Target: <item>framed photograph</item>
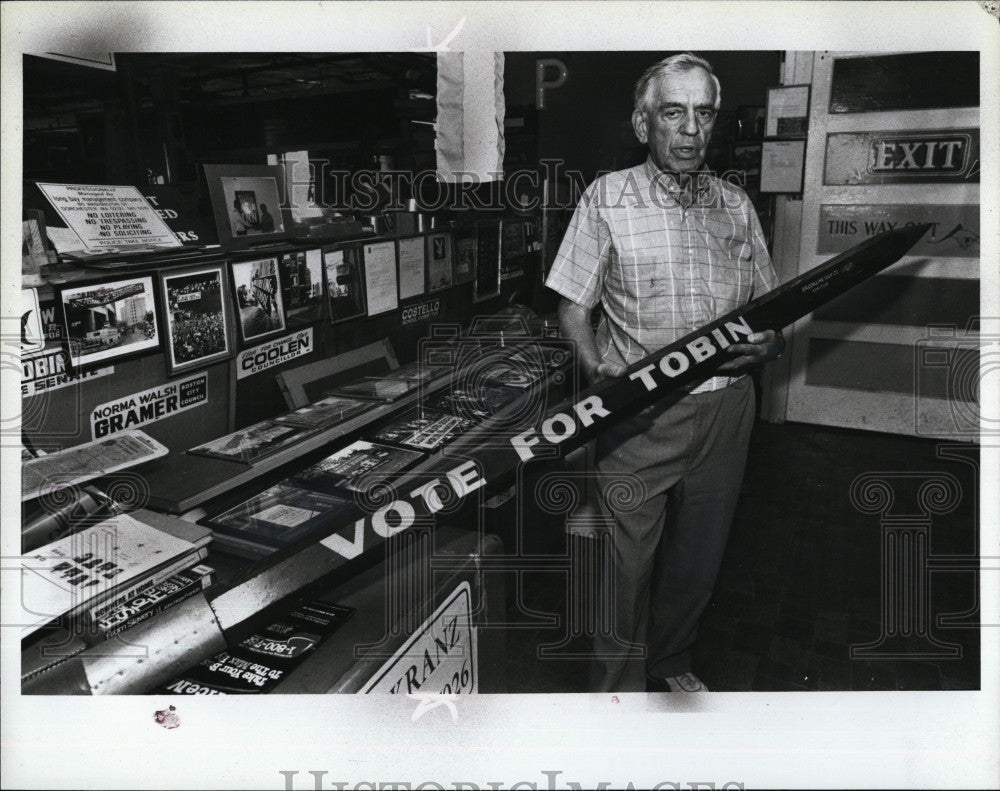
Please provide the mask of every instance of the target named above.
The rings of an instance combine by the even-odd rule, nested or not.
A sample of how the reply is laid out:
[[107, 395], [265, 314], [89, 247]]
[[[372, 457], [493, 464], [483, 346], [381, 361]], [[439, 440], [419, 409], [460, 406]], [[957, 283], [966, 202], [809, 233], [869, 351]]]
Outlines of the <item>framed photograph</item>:
[[70, 363], [73, 368], [83, 368], [99, 362], [110, 362], [157, 349], [160, 344], [160, 331], [157, 318], [153, 279], [150, 275], [61, 288], [58, 292], [64, 320], [65, 334]]
[[429, 234], [426, 238], [427, 279], [428, 291], [433, 292], [451, 287], [454, 283], [452, 237], [450, 233], [438, 232]]
[[773, 87], [768, 89], [765, 129], [765, 137], [793, 138], [806, 136], [808, 129], [808, 123], [810, 96], [810, 84]]
[[741, 106], [737, 109], [736, 118], [736, 140], [742, 140], [758, 139], [764, 136], [765, 108], [761, 106]]
[[477, 422], [468, 418], [424, 409], [418, 406], [402, 414], [373, 432], [372, 439], [381, 442], [387, 442], [432, 453], [446, 443], [475, 427]]
[[424, 456], [423, 452], [359, 440], [294, 475], [290, 480], [298, 485], [313, 489], [326, 490], [331, 488], [362, 492], [379, 483], [391, 481], [401, 471], [419, 462]]
[[278, 484], [215, 516], [202, 521], [213, 530], [236, 539], [277, 549], [290, 543], [311, 531], [331, 523], [353, 505], [352, 500], [283, 483]]
[[454, 237], [454, 272], [453, 281], [455, 285], [472, 281], [476, 267], [476, 259], [477, 241], [475, 227], [466, 227], [456, 231]]
[[425, 254], [425, 244], [423, 235], [397, 239], [397, 247], [399, 300], [404, 300], [425, 294], [426, 267]]
[[761, 144], [754, 144], [750, 145], [735, 145], [733, 151], [733, 166], [735, 170], [741, 171], [748, 177], [759, 176], [761, 169], [761, 162], [762, 148]]
[[388, 373], [384, 374], [382, 378], [403, 380], [417, 382], [431, 382], [451, 373], [453, 369], [447, 365], [435, 365], [419, 360], [395, 369]]
[[475, 268], [473, 282], [473, 301], [477, 303], [499, 296], [501, 284], [501, 221], [483, 221], [476, 226], [476, 251]]
[[350, 398], [357, 398], [390, 403], [395, 401], [402, 397], [419, 390], [421, 386], [421, 382], [403, 379], [375, 377], [366, 377], [360, 380], [349, 383], [330, 391], [328, 395]]
[[251, 465], [255, 462], [293, 445], [316, 431], [313, 427], [286, 423], [278, 423], [272, 420], [266, 420], [192, 448], [186, 451], [190, 454], [219, 458]]
[[525, 252], [524, 225], [523, 220], [514, 218], [503, 219], [502, 228], [502, 258], [504, 261], [523, 256]]
[[760, 183], [760, 192], [765, 193], [801, 193], [803, 189], [806, 143], [804, 139], [797, 140], [766, 140], [763, 144]]
[[364, 292], [364, 274], [363, 249], [361, 245], [353, 245], [342, 248], [323, 250], [323, 265], [326, 288], [329, 321], [334, 324], [366, 314], [366, 302]]
[[159, 274], [161, 292], [163, 296], [163, 323], [166, 335], [165, 354], [168, 375], [172, 376], [230, 358], [233, 350], [232, 306], [226, 277], [222, 264], [196, 268], [161, 270]]
[[374, 408], [372, 401], [330, 396], [290, 412], [274, 417], [273, 420], [278, 423], [288, 423], [307, 426], [319, 430], [324, 430], [344, 422], [350, 418]]
[[291, 219], [282, 212], [283, 200], [284, 172], [282, 166], [225, 165], [204, 165], [205, 173], [221, 246], [231, 250], [244, 250], [258, 244], [282, 240], [291, 236]]
[[286, 320], [289, 328], [298, 327], [317, 322], [323, 317], [323, 276], [322, 255], [320, 249], [289, 252], [281, 255], [279, 259], [283, 300]]
[[281, 283], [277, 258], [272, 258], [230, 262], [232, 282], [238, 314], [241, 342], [245, 345], [278, 334], [286, 329]]

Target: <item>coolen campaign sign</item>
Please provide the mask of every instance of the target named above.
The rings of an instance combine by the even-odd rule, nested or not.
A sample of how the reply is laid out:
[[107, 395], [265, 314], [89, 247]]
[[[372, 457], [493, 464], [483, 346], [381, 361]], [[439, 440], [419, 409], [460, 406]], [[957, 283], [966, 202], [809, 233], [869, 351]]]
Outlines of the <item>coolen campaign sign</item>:
[[207, 373], [201, 373], [186, 379], [169, 383], [95, 406], [91, 414], [91, 432], [94, 440], [116, 433], [146, 425], [207, 402]]
[[237, 379], [241, 379], [284, 363], [309, 353], [314, 350], [312, 326], [302, 330], [242, 351], [237, 357]]
[[978, 258], [980, 254], [979, 204], [825, 204], [820, 207], [819, 224], [816, 253], [821, 254], [840, 253], [859, 242], [886, 231], [929, 222], [932, 226], [910, 251], [908, 255], [953, 258]]
[[893, 130], [827, 134], [824, 185], [979, 182], [979, 130], [974, 128], [948, 130], [899, 131]]

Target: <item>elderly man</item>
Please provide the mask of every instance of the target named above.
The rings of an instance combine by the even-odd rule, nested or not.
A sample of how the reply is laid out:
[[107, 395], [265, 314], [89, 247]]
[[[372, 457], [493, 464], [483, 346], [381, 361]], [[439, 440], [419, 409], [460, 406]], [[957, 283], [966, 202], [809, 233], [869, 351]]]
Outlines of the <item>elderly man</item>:
[[[754, 209], [742, 189], [701, 170], [721, 97], [720, 86], [708, 61], [690, 54], [670, 56], [647, 70], [635, 85], [632, 121], [637, 138], [650, 149], [644, 164], [600, 177], [588, 187], [574, 215], [546, 283], [562, 296], [558, 312], [564, 334], [576, 341], [581, 366], [591, 381], [624, 375], [627, 366], [774, 287], [776, 279]], [[603, 610], [614, 614], [595, 640], [592, 686], [599, 691], [641, 691], [647, 688], [702, 692], [706, 687], [691, 671], [691, 656], [700, 618], [712, 594], [741, 485], [755, 405], [753, 386], [744, 369], [778, 356], [784, 344], [780, 335], [768, 330], [728, 348], [732, 355], [717, 372], [673, 405], [658, 404], [620, 422], [599, 437], [597, 469], [602, 482], [630, 473], [643, 482], [644, 500], [637, 510], [616, 511], [612, 502], [603, 505], [614, 518], [613, 559], [599, 583]], [[595, 335], [589, 317], [599, 303], [603, 312]]]

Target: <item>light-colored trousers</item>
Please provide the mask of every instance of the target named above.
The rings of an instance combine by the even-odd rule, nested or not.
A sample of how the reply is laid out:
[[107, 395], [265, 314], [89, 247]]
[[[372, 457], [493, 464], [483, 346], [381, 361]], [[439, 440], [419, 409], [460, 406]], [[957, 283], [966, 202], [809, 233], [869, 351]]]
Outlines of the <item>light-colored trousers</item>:
[[722, 390], [690, 395], [671, 405], [657, 404], [621, 422], [599, 436], [597, 443], [597, 471], [604, 487], [622, 474], [637, 476], [645, 492], [640, 505], [621, 510], [610, 497], [601, 506], [614, 517], [612, 558], [602, 567], [597, 584], [600, 610], [614, 622], [603, 624], [595, 637], [591, 684], [593, 691], [644, 691], [646, 674], [660, 678], [691, 671], [691, 655], [700, 619], [712, 595], [740, 491], [755, 410], [753, 381], [746, 375]]

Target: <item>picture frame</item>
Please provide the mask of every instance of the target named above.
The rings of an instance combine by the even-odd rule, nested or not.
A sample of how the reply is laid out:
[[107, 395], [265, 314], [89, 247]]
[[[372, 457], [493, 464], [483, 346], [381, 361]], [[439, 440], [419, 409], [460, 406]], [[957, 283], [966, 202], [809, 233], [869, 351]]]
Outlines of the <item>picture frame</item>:
[[57, 300], [61, 310], [68, 360], [72, 369], [82, 369], [101, 363], [108, 363], [158, 350], [161, 342], [153, 274], [87, 282], [81, 285], [65, 285], [57, 289]]
[[277, 257], [271, 257], [229, 261], [230, 270], [240, 341], [244, 346], [278, 335], [287, 329], [283, 301], [283, 291]]
[[251, 466], [262, 459], [289, 448], [316, 432], [316, 428], [290, 423], [279, 423], [273, 420], [265, 420], [260, 422], [193, 447], [187, 450], [188, 454], [210, 457], [241, 463]]
[[767, 140], [763, 141], [760, 180], [760, 193], [801, 193], [803, 188], [806, 148], [806, 139], [794, 140]]
[[463, 226], [455, 231], [453, 235], [453, 284], [455, 285], [471, 282], [474, 278], [477, 247], [476, 231], [474, 226]]
[[501, 245], [502, 221], [486, 220], [476, 224], [476, 255], [473, 282], [473, 303], [480, 303], [499, 296], [501, 291]]
[[765, 137], [786, 139], [806, 136], [808, 128], [811, 86], [807, 84], [770, 87], [767, 92], [766, 118], [764, 132]]
[[426, 236], [427, 291], [431, 293], [449, 288], [454, 284], [454, 246], [451, 232], [432, 232]]
[[289, 328], [297, 328], [322, 321], [325, 301], [322, 254], [319, 248], [283, 252], [279, 258], [283, 300], [286, 322]]
[[284, 199], [284, 171], [280, 165], [206, 165], [204, 169], [220, 244], [224, 249], [233, 251], [246, 250], [258, 245], [284, 240], [292, 236], [292, 220]]
[[227, 276], [222, 263], [210, 265], [161, 270], [159, 274], [159, 287], [163, 298], [161, 302], [162, 322], [165, 333], [164, 351], [167, 373], [171, 377], [231, 358], [234, 352], [232, 303]]
[[401, 237], [396, 240], [396, 258], [398, 270], [397, 278], [399, 302], [425, 295], [426, 291], [426, 254], [424, 236], [413, 236]]
[[336, 324], [349, 319], [366, 315], [366, 305], [363, 248], [361, 244], [339, 246], [323, 249], [323, 270], [328, 319], [331, 324]]

